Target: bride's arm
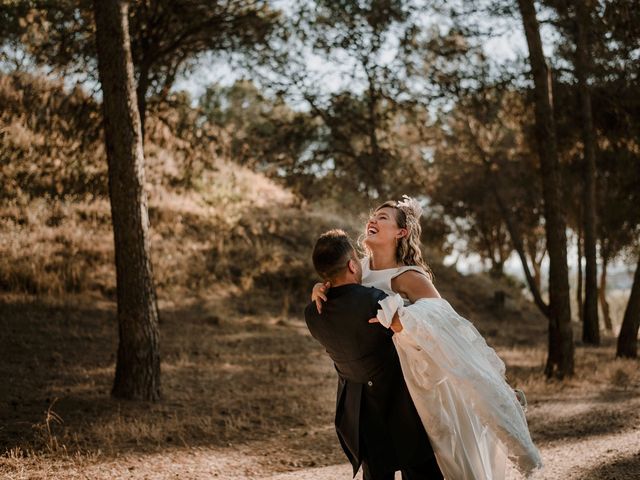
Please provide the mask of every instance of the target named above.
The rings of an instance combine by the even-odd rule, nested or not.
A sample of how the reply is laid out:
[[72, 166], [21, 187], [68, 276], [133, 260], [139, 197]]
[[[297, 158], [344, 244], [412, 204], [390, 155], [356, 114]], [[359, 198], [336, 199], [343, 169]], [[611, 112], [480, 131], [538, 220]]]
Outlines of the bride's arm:
[[[388, 328], [390, 328], [394, 333], [398, 333], [402, 331], [404, 327], [403, 326], [400, 320], [398, 312], [396, 311], [393, 316], [391, 323]], [[380, 320], [376, 317], [369, 319], [369, 323], [380, 323]]]
[[311, 300], [313, 302], [315, 302], [318, 313], [321, 313], [322, 307], [322, 302], [327, 300], [326, 293], [330, 287], [330, 282], [323, 283], [316, 283], [312, 289]]
[[413, 303], [422, 298], [442, 298], [431, 281], [427, 276], [415, 271], [408, 271], [392, 279], [391, 285], [394, 291], [406, 298], [412, 303]]

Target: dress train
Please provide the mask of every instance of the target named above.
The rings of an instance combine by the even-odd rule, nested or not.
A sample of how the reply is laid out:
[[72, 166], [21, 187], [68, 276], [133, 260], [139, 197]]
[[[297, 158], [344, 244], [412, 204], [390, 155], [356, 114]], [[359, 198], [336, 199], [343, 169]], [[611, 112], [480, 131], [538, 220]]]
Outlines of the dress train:
[[505, 366], [494, 350], [490, 348], [471, 322], [458, 315], [446, 300], [438, 298], [424, 298], [409, 306], [403, 306], [403, 300], [397, 293], [381, 301], [378, 318], [382, 324], [388, 327], [397, 309], [404, 329], [393, 337], [407, 386], [430, 439], [440, 467], [446, 480], [501, 480], [505, 478], [507, 458], [512, 460], [521, 473], [528, 475], [542, 466], [540, 455], [531, 439], [524, 412], [514, 392], [505, 380]]

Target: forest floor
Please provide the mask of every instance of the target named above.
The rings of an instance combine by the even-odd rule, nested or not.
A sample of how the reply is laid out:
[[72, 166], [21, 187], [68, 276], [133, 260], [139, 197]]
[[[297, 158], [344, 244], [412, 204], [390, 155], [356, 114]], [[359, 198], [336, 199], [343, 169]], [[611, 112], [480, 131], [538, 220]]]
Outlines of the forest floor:
[[[109, 396], [117, 348], [115, 302], [87, 294], [56, 299], [12, 294], [0, 295], [0, 380], [0, 478], [183, 479], [213, 478], [236, 479], [351, 479], [350, 467], [339, 447], [332, 424], [336, 385], [334, 368], [320, 346], [310, 337], [300, 315], [280, 316], [260, 312], [260, 305], [220, 294], [216, 297], [175, 296], [180, 301], [161, 301], [162, 400], [153, 404], [117, 401]], [[490, 303], [458, 296], [453, 306], [473, 320], [507, 364], [509, 382], [526, 390], [530, 406], [527, 415], [533, 438], [541, 450], [546, 467], [536, 478], [553, 479], [640, 479], [640, 371], [638, 361], [614, 360], [614, 340], [607, 337], [600, 348], [576, 347], [576, 377], [566, 381], [544, 381], [542, 373], [545, 358], [546, 324], [532, 307], [507, 303], [505, 309], [492, 313]]]

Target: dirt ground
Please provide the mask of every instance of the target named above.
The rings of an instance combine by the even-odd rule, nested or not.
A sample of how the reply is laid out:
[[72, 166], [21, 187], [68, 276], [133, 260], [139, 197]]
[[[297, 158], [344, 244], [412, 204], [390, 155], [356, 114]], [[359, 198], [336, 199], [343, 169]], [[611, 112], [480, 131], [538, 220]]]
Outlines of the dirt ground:
[[[152, 405], [118, 401], [109, 397], [117, 340], [114, 302], [86, 295], [58, 300], [5, 294], [0, 297], [0, 379], [0, 477], [15, 479], [111, 479], [116, 478], [149, 479], [349, 479], [350, 469], [336, 439], [333, 424], [336, 379], [333, 367], [320, 346], [310, 337], [298, 313], [276, 317], [228, 296], [161, 301], [162, 400]], [[542, 452], [545, 468], [536, 479], [640, 479], [640, 377], [638, 361], [614, 360], [614, 338], [606, 337], [600, 348], [577, 347], [575, 379], [546, 382], [541, 373], [545, 358], [546, 324], [528, 305], [507, 303], [505, 309], [493, 310], [488, 295], [470, 312], [470, 303], [458, 294], [454, 307], [473, 320], [505, 361], [510, 382], [526, 390], [530, 406], [527, 414], [533, 438]]]

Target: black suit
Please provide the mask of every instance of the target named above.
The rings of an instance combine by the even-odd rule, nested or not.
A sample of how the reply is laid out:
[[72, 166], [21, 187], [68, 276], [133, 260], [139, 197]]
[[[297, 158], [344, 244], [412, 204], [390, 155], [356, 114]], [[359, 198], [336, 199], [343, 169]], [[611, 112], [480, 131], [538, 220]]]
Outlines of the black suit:
[[313, 302], [305, 308], [305, 319], [310, 332], [326, 349], [333, 361], [339, 376], [335, 422], [336, 430], [342, 447], [353, 466], [354, 477], [362, 462], [366, 479], [393, 478], [393, 472], [403, 470], [403, 478], [436, 479], [442, 478], [426, 433], [405, 384], [396, 350], [391, 338], [394, 333], [378, 324], [367, 323], [369, 319], [376, 316], [379, 301], [387, 295], [379, 289], [364, 287], [358, 284], [350, 284], [331, 288], [320, 315]]

